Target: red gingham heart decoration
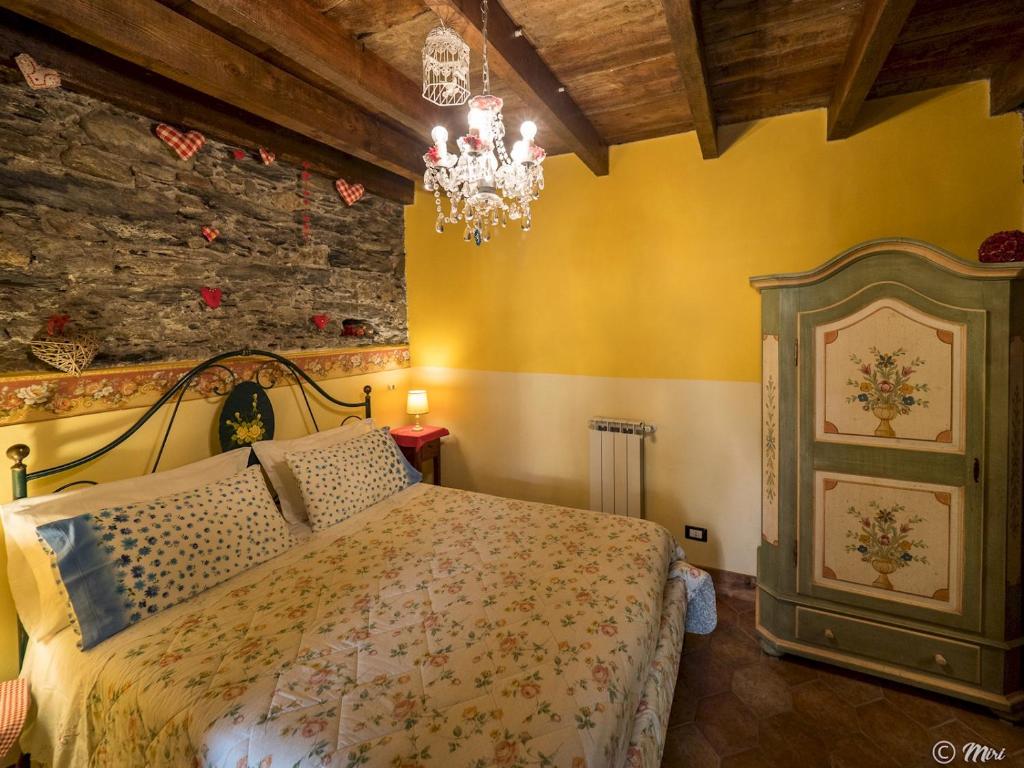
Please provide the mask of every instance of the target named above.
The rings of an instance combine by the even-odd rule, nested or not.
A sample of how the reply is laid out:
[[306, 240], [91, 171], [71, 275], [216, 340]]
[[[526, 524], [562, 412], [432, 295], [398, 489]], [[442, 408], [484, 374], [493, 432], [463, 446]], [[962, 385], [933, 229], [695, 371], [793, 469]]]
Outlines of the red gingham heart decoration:
[[324, 314], [319, 314], [311, 316], [311, 322], [316, 326], [319, 331], [323, 331], [330, 319], [328, 315]]
[[205, 143], [206, 139], [202, 134], [196, 131], [190, 131], [183, 133], [168, 125], [161, 123], [156, 126], [155, 133], [162, 140], [183, 160], [191, 158]]
[[219, 235], [219, 231], [215, 228], [207, 226], [203, 226], [201, 232], [205, 239], [209, 242], [213, 242]]
[[15, 61], [28, 85], [34, 90], [59, 88], [61, 84], [60, 73], [53, 69], [39, 66], [29, 54], [23, 53], [15, 56]]
[[275, 154], [263, 147], [261, 145], [259, 148], [259, 153], [262, 161], [264, 165], [269, 165], [273, 163], [276, 158]]
[[343, 179], [339, 179], [335, 181], [335, 186], [339, 194], [349, 207], [350, 207], [365, 195], [365, 187], [361, 184], [350, 184]]
[[19, 737], [30, 707], [30, 693], [27, 679], [18, 679], [0, 683], [0, 750], [0, 754], [6, 754]]
[[216, 288], [203, 287], [200, 292], [204, 301], [209, 308], [216, 309], [221, 305], [222, 297], [222, 289]]

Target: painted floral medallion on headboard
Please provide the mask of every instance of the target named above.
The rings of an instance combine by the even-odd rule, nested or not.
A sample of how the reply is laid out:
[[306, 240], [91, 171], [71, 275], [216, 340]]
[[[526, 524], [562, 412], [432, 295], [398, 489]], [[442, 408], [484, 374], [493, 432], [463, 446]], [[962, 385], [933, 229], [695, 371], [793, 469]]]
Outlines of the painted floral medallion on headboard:
[[273, 439], [275, 426], [274, 411], [270, 400], [264, 388], [252, 381], [245, 381], [238, 384], [226, 398], [219, 419], [219, 439], [222, 451], [227, 451], [251, 445], [257, 441]]

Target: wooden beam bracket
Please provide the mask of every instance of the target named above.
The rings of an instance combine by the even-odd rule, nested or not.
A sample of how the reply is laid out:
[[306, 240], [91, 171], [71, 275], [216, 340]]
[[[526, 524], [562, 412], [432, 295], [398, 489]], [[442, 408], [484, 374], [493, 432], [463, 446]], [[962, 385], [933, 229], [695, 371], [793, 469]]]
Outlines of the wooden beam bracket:
[[685, 87], [686, 95], [703, 157], [707, 159], [717, 158], [719, 154], [717, 135], [717, 122], [712, 103], [698, 4], [698, 0], [662, 0], [677, 62]]
[[828, 106], [827, 121], [827, 140], [843, 139], [852, 135], [859, 112], [914, 6], [914, 0], [867, 0], [859, 27], [852, 40], [841, 68]]

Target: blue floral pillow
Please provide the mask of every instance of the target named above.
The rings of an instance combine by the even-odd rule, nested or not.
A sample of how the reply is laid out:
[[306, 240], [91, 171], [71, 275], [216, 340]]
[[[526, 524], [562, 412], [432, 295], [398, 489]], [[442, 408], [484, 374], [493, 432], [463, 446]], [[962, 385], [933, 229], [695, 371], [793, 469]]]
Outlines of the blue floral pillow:
[[423, 476], [409, 464], [391, 436], [389, 429], [384, 428], [329, 448], [287, 454], [286, 459], [298, 483], [313, 530], [322, 530], [420, 481]]
[[111, 508], [37, 526], [37, 534], [65, 586], [70, 604], [71, 622], [81, 636], [80, 648], [87, 649], [142, 619], [189, 598], [254, 565], [282, 553], [291, 546], [291, 536], [265, 484], [258, 465], [204, 487], [140, 503]]

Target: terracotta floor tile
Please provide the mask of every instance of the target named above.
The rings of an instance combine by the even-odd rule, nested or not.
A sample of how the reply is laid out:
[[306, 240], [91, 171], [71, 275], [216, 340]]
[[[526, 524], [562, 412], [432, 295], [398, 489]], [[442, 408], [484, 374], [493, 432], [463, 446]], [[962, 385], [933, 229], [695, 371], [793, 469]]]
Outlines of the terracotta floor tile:
[[688, 633], [684, 636], [683, 653], [684, 656], [695, 652], [701, 650], [707, 649], [710, 645], [711, 635], [699, 635]]
[[698, 700], [698, 696], [680, 679], [676, 685], [674, 696], [670, 711], [668, 727], [672, 727], [692, 723], [695, 716]]
[[711, 650], [714, 655], [730, 664], [733, 668], [757, 662], [761, 655], [760, 647], [755, 640], [734, 626], [725, 625], [718, 628], [712, 635]]
[[671, 728], [666, 735], [666, 739], [661, 768], [718, 768], [720, 762], [717, 754], [699, 730], [694, 725], [687, 725], [676, 728]]
[[829, 759], [829, 741], [821, 736], [820, 732], [805, 718], [794, 712], [788, 712], [770, 718], [759, 723], [759, 745], [763, 751], [774, 756], [780, 765], [813, 768], [827, 768]]
[[791, 686], [800, 684], [812, 680], [818, 679], [818, 673], [819, 665], [814, 662], [789, 655], [778, 658], [763, 654], [760, 663], [768, 667], [781, 677]]
[[732, 692], [761, 719], [792, 710], [792, 703], [789, 687], [784, 680], [770, 667], [761, 663], [757, 663], [739, 668], [733, 673], [731, 686]]
[[770, 754], [760, 747], [756, 747], [721, 759], [721, 768], [788, 768], [788, 766], [781, 764], [777, 755]]
[[[929, 730], [929, 735], [933, 741], [933, 745], [941, 741], [947, 741], [954, 745], [957, 757], [947, 765], [956, 766], [961, 766], [973, 764], [963, 760], [963, 747], [970, 743], [981, 743], [979, 735], [958, 720], [951, 720]], [[937, 765], [933, 755], [928, 755], [919, 762], [919, 766]]]
[[730, 691], [701, 699], [698, 705], [695, 721], [698, 727], [719, 756], [725, 756], [736, 753], [755, 747], [758, 743], [758, 726], [753, 713]]
[[932, 728], [953, 719], [957, 712], [938, 696], [925, 691], [915, 690], [905, 686], [890, 684], [883, 689], [883, 696], [895, 705], [905, 714], [919, 724], [926, 728]]
[[727, 661], [716, 656], [710, 648], [689, 655], [683, 656], [681, 660], [679, 680], [699, 698], [706, 696], [729, 691], [731, 686], [731, 677], [734, 667]]
[[958, 712], [957, 719], [977, 733], [986, 745], [999, 748], [1006, 747], [1008, 755], [1024, 750], [1024, 727], [1012, 725], [989, 713], [980, 710], [974, 711], [964, 709]]
[[815, 679], [790, 689], [794, 710], [814, 726], [826, 738], [837, 740], [850, 733], [851, 725], [856, 722], [856, 712], [854, 708], [839, 698], [835, 692], [823, 680]]
[[862, 732], [869, 742], [901, 764], [911, 765], [930, 754], [934, 740], [927, 731], [900, 711], [894, 704], [883, 699], [857, 707], [857, 719]]
[[821, 677], [830, 688], [843, 700], [852, 706], [858, 706], [881, 699], [883, 695], [882, 688], [868, 677], [839, 668], [820, 672]]
[[898, 768], [899, 764], [891, 756], [887, 755], [877, 747], [871, 744], [860, 734], [854, 734], [835, 741], [830, 745], [829, 768]]

